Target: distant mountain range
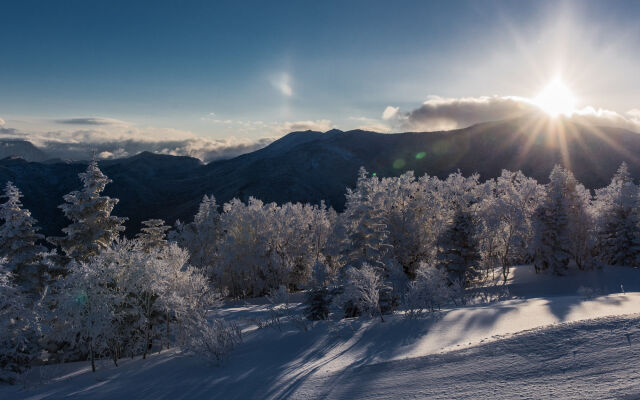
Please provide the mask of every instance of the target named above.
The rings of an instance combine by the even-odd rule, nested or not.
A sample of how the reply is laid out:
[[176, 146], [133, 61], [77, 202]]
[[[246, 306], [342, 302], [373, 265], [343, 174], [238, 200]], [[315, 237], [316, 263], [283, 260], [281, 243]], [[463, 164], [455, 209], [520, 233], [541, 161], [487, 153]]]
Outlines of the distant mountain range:
[[[412, 169], [419, 176], [426, 173], [442, 177], [457, 170], [466, 175], [478, 172], [483, 180], [499, 176], [502, 169], [519, 170], [545, 183], [553, 164], [560, 163], [571, 169], [579, 180], [591, 189], [606, 185], [621, 162], [626, 160], [634, 177], [640, 178], [640, 134], [622, 129], [577, 124], [568, 119], [552, 120], [535, 116], [485, 123], [454, 131], [387, 134], [362, 131], [293, 132], [262, 149], [231, 159], [204, 164], [194, 158], [154, 154], [145, 152], [132, 157], [100, 162], [101, 169], [114, 181], [106, 189], [105, 194], [121, 199], [113, 213], [130, 218], [127, 225], [129, 235], [137, 232], [142, 220], [161, 217], [171, 224], [177, 219], [191, 221], [203, 194], [213, 194], [220, 204], [236, 197], [246, 201], [250, 196], [280, 203], [288, 201], [318, 203], [322, 200], [339, 211], [344, 207], [346, 187], [354, 186], [360, 165], [380, 176], [395, 176]], [[65, 194], [81, 186], [77, 174], [86, 168], [86, 162], [47, 161], [44, 153], [27, 141], [0, 141], [1, 156], [11, 156], [0, 160], [0, 185], [10, 179], [23, 191], [25, 204], [39, 221], [45, 234], [54, 235], [68, 223], [57, 207]]]

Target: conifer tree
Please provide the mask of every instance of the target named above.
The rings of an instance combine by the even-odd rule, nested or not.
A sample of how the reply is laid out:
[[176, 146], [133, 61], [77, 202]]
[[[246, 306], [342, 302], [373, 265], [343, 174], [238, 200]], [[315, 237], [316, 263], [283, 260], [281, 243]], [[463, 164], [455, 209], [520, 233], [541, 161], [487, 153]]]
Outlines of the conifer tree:
[[3, 196], [8, 200], [0, 206], [0, 219], [4, 221], [0, 228], [0, 257], [6, 258], [7, 266], [17, 281], [23, 286], [29, 288], [37, 287], [41, 284], [40, 267], [36, 265], [41, 258], [41, 253], [46, 251], [45, 247], [38, 244], [45, 237], [38, 233], [39, 228], [36, 227], [36, 221], [27, 209], [24, 209], [21, 201], [22, 193], [12, 182], [7, 182]]
[[67, 256], [79, 262], [83, 262], [96, 255], [102, 250], [108, 247], [125, 229], [123, 225], [126, 218], [112, 216], [111, 212], [119, 200], [100, 195], [107, 184], [111, 182], [99, 169], [97, 161], [93, 160], [89, 164], [85, 172], [78, 174], [84, 186], [81, 190], [71, 192], [63, 197], [66, 203], [59, 205], [65, 216], [73, 222], [62, 230], [67, 236], [49, 239], [54, 244], [59, 245]]
[[603, 262], [613, 265], [640, 266], [640, 200], [638, 186], [634, 184], [626, 163], [622, 163], [608, 186], [596, 191], [596, 206], [599, 214], [598, 223], [599, 227], [598, 236], [600, 257]]
[[175, 242], [181, 247], [189, 250], [191, 264], [198, 267], [211, 267], [216, 261], [218, 243], [221, 237], [220, 220], [220, 215], [215, 197], [213, 196], [204, 195], [193, 222], [185, 224], [177, 220], [175, 230], [169, 232], [168, 236], [170, 240]]
[[150, 219], [142, 222], [143, 228], [141, 228], [141, 232], [135, 236], [139, 240], [140, 244], [145, 251], [149, 251], [151, 249], [164, 247], [167, 243], [166, 232], [171, 228], [165, 224], [164, 220], [160, 219]]
[[473, 279], [473, 275], [477, 268], [480, 257], [478, 246], [474, 231], [472, 218], [470, 212], [458, 206], [447, 229], [444, 230], [439, 240], [439, 250], [437, 256], [437, 263], [439, 268], [444, 269], [447, 273], [451, 283], [458, 281], [461, 284], [465, 286]]
[[13, 283], [14, 279], [6, 268], [5, 259], [0, 259], [0, 382], [14, 383], [18, 375], [28, 369], [37, 352], [37, 341], [39, 334], [37, 327], [37, 320], [34, 315], [33, 308], [28, 305], [29, 302], [18, 286]]
[[533, 249], [534, 249], [534, 266], [537, 272], [549, 269], [558, 274], [562, 274], [567, 269], [570, 260], [568, 230], [568, 218], [566, 202], [564, 194], [565, 188], [565, 174], [562, 168], [555, 166], [550, 175], [550, 181], [546, 188], [546, 194], [542, 202], [534, 213], [535, 233]]

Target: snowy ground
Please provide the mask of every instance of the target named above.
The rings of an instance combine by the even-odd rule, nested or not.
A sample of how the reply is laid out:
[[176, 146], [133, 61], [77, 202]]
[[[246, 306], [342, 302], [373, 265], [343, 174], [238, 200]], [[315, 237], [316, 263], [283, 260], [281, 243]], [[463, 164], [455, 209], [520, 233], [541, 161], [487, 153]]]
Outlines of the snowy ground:
[[[317, 323], [308, 332], [288, 323], [280, 330], [273, 328], [254, 329], [252, 319], [266, 316], [267, 306], [259, 303], [230, 305], [223, 310], [224, 318], [235, 319], [246, 327], [245, 341], [223, 366], [212, 366], [174, 350], [156, 354], [147, 360], [126, 360], [117, 369], [105, 360], [96, 374], [91, 373], [87, 362], [39, 368], [28, 375], [23, 386], [0, 387], [0, 399], [48, 399], [67, 398], [122, 399], [126, 398], [165, 399], [312, 399], [515, 398], [640, 398], [640, 304], [640, 271], [618, 268], [582, 273], [562, 278], [534, 275], [526, 266], [515, 268], [510, 283], [511, 293], [518, 298], [483, 306], [471, 306], [443, 311], [438, 318], [407, 320], [398, 315], [384, 322], [359, 320]], [[576, 293], [582, 285], [600, 294], [590, 300]], [[619, 287], [624, 282], [625, 294]]]

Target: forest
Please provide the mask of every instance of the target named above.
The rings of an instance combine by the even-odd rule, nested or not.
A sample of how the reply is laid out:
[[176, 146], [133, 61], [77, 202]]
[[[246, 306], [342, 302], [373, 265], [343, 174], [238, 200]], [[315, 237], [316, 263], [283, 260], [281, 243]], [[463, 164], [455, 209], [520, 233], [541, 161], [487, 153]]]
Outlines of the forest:
[[[1, 381], [12, 382], [31, 366], [87, 359], [95, 372], [96, 359], [110, 359], [117, 366], [121, 358], [141, 356], [175, 346], [216, 362], [224, 360], [243, 339], [239, 326], [217, 317], [214, 311], [226, 301], [256, 297], [281, 298], [300, 291], [305, 296], [305, 311], [299, 322], [306, 328], [311, 321], [360, 317], [384, 320], [385, 315], [401, 312], [409, 318], [438, 311], [442, 306], [485, 302], [508, 297], [506, 283], [512, 266], [530, 264], [536, 273], [562, 276], [573, 270], [586, 270], [614, 265], [636, 267], [640, 264], [640, 192], [623, 162], [608, 186], [590, 192], [566, 168], [554, 166], [545, 185], [519, 172], [503, 171], [500, 177], [482, 182], [479, 176], [453, 173], [445, 179], [408, 172], [396, 177], [379, 177], [361, 168], [355, 188], [346, 189], [346, 208], [341, 214], [321, 204], [266, 204], [252, 197], [245, 203], [237, 199], [219, 206], [213, 196], [204, 196], [193, 221], [179, 221], [168, 227], [162, 219], [147, 220], [133, 240], [123, 236], [125, 219], [111, 214], [118, 200], [101, 194], [110, 181], [93, 160], [79, 177], [82, 187], [64, 196], [60, 209], [70, 222], [59, 237], [43, 237], [29, 211], [22, 206], [20, 190], [8, 181], [0, 209], [0, 353]], [[270, 323], [277, 323], [277, 312]]]

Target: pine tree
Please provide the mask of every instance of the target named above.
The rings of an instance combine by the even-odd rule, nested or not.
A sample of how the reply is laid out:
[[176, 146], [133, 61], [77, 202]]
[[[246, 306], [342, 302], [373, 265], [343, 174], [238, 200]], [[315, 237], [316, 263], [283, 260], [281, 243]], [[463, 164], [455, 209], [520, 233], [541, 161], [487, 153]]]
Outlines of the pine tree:
[[304, 313], [308, 320], [326, 320], [330, 314], [331, 295], [328, 288], [329, 279], [330, 280], [326, 265], [318, 261], [314, 266], [313, 273], [312, 286], [306, 296]]
[[118, 200], [100, 194], [111, 180], [106, 177], [98, 167], [97, 161], [93, 160], [88, 166], [85, 172], [78, 175], [83, 183], [83, 188], [78, 191], [74, 191], [64, 196], [66, 203], [59, 206], [65, 216], [73, 222], [62, 230], [67, 236], [49, 239], [53, 244], [59, 245], [67, 256], [80, 262], [86, 261], [91, 257], [96, 255], [102, 250], [108, 247], [125, 229], [123, 225], [126, 218], [112, 216], [111, 213]]
[[36, 227], [36, 221], [27, 209], [24, 209], [21, 201], [22, 193], [12, 182], [7, 182], [4, 195], [7, 201], [0, 205], [0, 218], [5, 222], [0, 227], [0, 257], [7, 258], [7, 264], [17, 282], [26, 289], [39, 288], [42, 284], [41, 268], [37, 264], [42, 257], [41, 253], [45, 252], [46, 248], [38, 244], [45, 237], [38, 233], [39, 228]]
[[536, 229], [533, 248], [535, 252], [534, 259], [534, 266], [536, 271], [551, 270], [557, 274], [564, 274], [568, 267], [570, 260], [568, 228], [569, 223], [568, 208], [565, 194], [567, 175], [565, 170], [556, 165], [550, 175], [550, 181], [546, 188], [546, 194], [543, 201], [534, 213], [534, 220]]
[[37, 354], [37, 342], [39, 335], [36, 318], [27, 298], [13, 282], [14, 280], [6, 267], [5, 260], [0, 259], [0, 382], [14, 383], [18, 375], [28, 369], [31, 363]]
[[220, 215], [215, 197], [204, 195], [196, 215], [193, 222], [185, 224], [177, 220], [175, 230], [169, 232], [168, 236], [170, 240], [175, 242], [181, 247], [189, 250], [190, 256], [190, 263], [195, 266], [203, 268], [214, 265], [217, 257], [218, 249], [218, 243], [221, 238], [220, 219]]
[[599, 212], [599, 229], [598, 236], [600, 255], [600, 259], [605, 263], [613, 265], [622, 265], [635, 267], [640, 265], [640, 200], [638, 186], [634, 184], [626, 163], [622, 163], [608, 186], [596, 191], [596, 206]]
[[480, 258], [477, 241], [475, 236], [473, 223], [471, 213], [458, 205], [448, 228], [444, 230], [439, 240], [439, 249], [437, 257], [437, 261], [438, 267], [444, 269], [447, 273], [451, 283], [458, 281], [462, 285], [467, 286], [474, 277]]
[[345, 253], [346, 265], [359, 266], [366, 263], [377, 268], [385, 269], [385, 260], [391, 248], [388, 242], [388, 232], [380, 204], [384, 200], [385, 193], [380, 190], [380, 180], [376, 177], [369, 177], [365, 169], [361, 167], [355, 190], [347, 189], [347, 202], [343, 220], [345, 224], [345, 232], [347, 236], [347, 243], [345, 243]]
[[166, 226], [164, 220], [160, 219], [150, 219], [142, 222], [143, 228], [141, 228], [141, 232], [135, 236], [139, 240], [140, 244], [145, 251], [155, 248], [162, 248], [167, 244], [166, 233], [171, 227]]

